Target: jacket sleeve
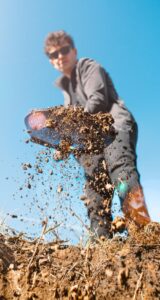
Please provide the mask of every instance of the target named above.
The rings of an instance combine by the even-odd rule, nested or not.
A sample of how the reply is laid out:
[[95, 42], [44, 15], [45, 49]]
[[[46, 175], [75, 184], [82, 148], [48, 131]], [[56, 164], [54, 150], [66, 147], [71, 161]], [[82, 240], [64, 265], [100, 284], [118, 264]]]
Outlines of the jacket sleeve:
[[106, 80], [106, 75], [105, 71], [99, 64], [92, 60], [86, 59], [81, 66], [81, 84], [87, 99], [87, 102], [84, 110], [90, 113], [104, 112], [108, 111], [109, 105], [110, 107], [109, 99], [109, 95]]

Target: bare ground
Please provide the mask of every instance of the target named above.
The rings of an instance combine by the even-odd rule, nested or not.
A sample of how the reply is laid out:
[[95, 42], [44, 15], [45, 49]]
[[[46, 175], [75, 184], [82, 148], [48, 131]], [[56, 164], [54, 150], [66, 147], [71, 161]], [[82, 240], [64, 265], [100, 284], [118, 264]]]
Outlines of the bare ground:
[[160, 299], [160, 224], [156, 223], [150, 223], [141, 230], [131, 223], [129, 230], [129, 236], [126, 238], [116, 236], [112, 239], [103, 241], [99, 240], [94, 244], [89, 241], [85, 247], [80, 245], [74, 246], [65, 245], [62, 241], [55, 241], [45, 244], [42, 237], [33, 241], [25, 240], [22, 236], [8, 237], [1, 236], [0, 241], [0, 266], [1, 270], [0, 281], [0, 300], [24, 300], [45, 299], [49, 300], [54, 299], [118, 299], [141, 299], [145, 300], [156, 299]]

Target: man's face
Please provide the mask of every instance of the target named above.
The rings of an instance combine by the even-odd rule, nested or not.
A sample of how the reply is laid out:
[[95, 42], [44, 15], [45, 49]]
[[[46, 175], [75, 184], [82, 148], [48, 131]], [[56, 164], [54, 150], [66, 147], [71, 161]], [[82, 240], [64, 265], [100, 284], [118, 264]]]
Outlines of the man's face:
[[67, 76], [71, 76], [70, 75], [76, 63], [77, 59], [77, 51], [74, 47], [73, 49], [67, 42], [60, 46], [53, 46], [50, 50], [50, 56], [49, 54], [51, 64], [53, 65], [55, 69], [56, 69], [62, 73]]

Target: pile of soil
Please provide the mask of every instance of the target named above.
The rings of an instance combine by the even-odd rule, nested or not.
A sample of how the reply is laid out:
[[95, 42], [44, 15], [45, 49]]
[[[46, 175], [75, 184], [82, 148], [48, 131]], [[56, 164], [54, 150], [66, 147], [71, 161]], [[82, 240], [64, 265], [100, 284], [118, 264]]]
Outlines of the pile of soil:
[[43, 238], [46, 228], [45, 223], [42, 234], [39, 239], [32, 241], [25, 240], [22, 236], [7, 237], [1, 236], [0, 241], [0, 266], [1, 270], [0, 279], [0, 300], [26, 300], [45, 299], [49, 300], [58, 299], [102, 299], [132, 299], [136, 300], [141, 299], [147, 300], [156, 299], [160, 299], [160, 224], [156, 223], [151, 223], [140, 229], [131, 224], [129, 228], [129, 236], [125, 238], [117, 236], [109, 240], [98, 240], [94, 243], [88, 242], [84, 248], [80, 245], [74, 246], [68, 246], [62, 241], [55, 241], [45, 244]]

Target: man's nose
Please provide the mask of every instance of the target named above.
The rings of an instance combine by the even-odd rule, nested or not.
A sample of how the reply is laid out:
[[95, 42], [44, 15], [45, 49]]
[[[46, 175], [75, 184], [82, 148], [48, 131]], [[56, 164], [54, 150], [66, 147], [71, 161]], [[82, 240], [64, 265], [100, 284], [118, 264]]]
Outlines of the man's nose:
[[58, 54], [58, 58], [60, 58], [64, 56], [60, 51]]

